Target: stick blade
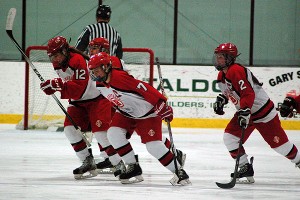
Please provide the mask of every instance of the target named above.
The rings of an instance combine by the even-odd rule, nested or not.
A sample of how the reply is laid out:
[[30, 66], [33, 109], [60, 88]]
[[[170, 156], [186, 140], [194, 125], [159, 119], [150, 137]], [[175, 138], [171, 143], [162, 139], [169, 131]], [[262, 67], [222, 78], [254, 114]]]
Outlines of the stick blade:
[[216, 184], [219, 188], [226, 189], [230, 189], [234, 187], [236, 182], [234, 179], [233, 181], [232, 181], [228, 183], [220, 183], [216, 182]]
[[12, 31], [14, 21], [16, 14], [16, 8], [11, 8], [8, 13], [6, 25], [6, 31], [10, 31], [8, 30]]

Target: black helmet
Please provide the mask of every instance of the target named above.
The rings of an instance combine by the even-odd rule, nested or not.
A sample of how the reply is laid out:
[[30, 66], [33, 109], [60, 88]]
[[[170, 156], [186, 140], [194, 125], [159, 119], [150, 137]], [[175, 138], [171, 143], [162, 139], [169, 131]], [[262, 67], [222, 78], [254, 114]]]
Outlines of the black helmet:
[[99, 7], [97, 9], [96, 13], [96, 17], [99, 18], [106, 20], [110, 19], [112, 11], [111, 13], [111, 9], [110, 6], [106, 5], [99, 5]]

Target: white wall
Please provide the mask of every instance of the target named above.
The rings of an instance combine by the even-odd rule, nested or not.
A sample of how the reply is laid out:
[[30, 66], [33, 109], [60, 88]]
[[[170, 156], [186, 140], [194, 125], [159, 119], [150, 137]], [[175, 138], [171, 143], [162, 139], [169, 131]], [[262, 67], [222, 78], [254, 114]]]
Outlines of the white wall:
[[[218, 72], [211, 66], [181, 66], [162, 66], [162, 76], [167, 79], [168, 85], [165, 84], [169, 102], [173, 106], [175, 115], [178, 118], [219, 118], [221, 117], [214, 114], [211, 105], [214, 101], [218, 93], [214, 91], [213, 82], [216, 78]], [[1, 69], [0, 100], [0, 114], [23, 114], [24, 100], [24, 82], [25, 64], [22, 62], [0, 62]], [[300, 68], [293, 68], [251, 67], [251, 70], [256, 77], [265, 84], [263, 86], [271, 98], [275, 103], [277, 107], [277, 102], [282, 102], [286, 94], [291, 90], [296, 90], [296, 94], [300, 94]], [[225, 109], [226, 114], [220, 118], [232, 118], [231, 117], [234, 109]], [[157, 71], [155, 66], [154, 76], [157, 80]], [[157, 88], [159, 82], [155, 81], [153, 86]], [[197, 91], [193, 90], [193, 82], [196, 87]], [[208, 86], [207, 90], [204, 86]], [[169, 91], [170, 87], [173, 91]], [[143, 74], [142, 72], [138, 74]]]
[[23, 62], [0, 62], [1, 75], [0, 90], [0, 114], [23, 114], [24, 100], [24, 88], [25, 76], [24, 78], [25, 70], [25, 63]]

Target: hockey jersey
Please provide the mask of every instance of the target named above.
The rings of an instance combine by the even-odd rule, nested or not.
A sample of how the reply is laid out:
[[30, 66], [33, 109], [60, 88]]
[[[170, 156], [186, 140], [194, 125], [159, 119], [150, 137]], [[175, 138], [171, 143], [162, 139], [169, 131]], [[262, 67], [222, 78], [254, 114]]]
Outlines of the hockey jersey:
[[61, 93], [61, 99], [68, 99], [71, 101], [80, 101], [84, 100], [93, 99], [97, 97], [101, 94], [96, 87], [96, 83], [90, 79], [88, 70], [86, 62], [84, 58], [80, 54], [70, 52], [70, 57], [67, 68], [62, 68], [53, 64], [54, 69], [58, 75], [63, 81], [63, 85]]
[[154, 111], [154, 107], [160, 99], [166, 101], [166, 98], [157, 90], [147, 83], [136, 79], [123, 70], [112, 68], [111, 75], [109, 83], [97, 83], [97, 87], [104, 97], [106, 97], [116, 107], [117, 111], [122, 113], [124, 115], [132, 118], [141, 119], [157, 116]]
[[217, 80], [219, 87], [224, 95], [234, 104], [237, 110], [246, 108], [250, 108], [252, 117], [252, 121], [255, 123], [263, 122], [267, 122], [274, 118], [277, 114], [274, 104], [269, 97], [262, 87], [262, 85], [252, 73], [250, 70], [238, 64], [232, 64], [228, 69], [226, 73], [221, 70], [218, 74]]

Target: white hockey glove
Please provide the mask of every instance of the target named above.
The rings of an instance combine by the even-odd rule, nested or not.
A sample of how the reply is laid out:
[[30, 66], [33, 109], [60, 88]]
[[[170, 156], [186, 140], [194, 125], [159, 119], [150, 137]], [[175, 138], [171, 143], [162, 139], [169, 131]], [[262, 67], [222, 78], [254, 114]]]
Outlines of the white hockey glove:
[[244, 129], [246, 129], [248, 127], [251, 115], [250, 109], [248, 108], [244, 108], [246, 109], [239, 109], [238, 114], [238, 122], [240, 127]]
[[219, 115], [223, 115], [225, 112], [223, 111], [224, 105], [226, 105], [228, 102], [228, 100], [226, 96], [222, 94], [219, 94], [216, 99], [216, 101], [213, 105], [214, 112]]

